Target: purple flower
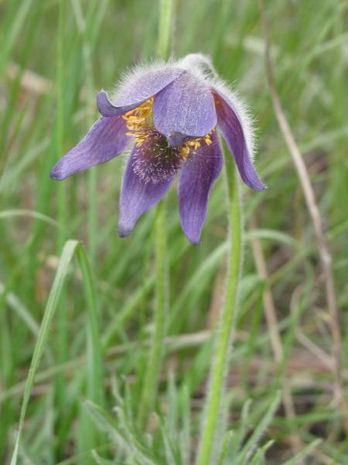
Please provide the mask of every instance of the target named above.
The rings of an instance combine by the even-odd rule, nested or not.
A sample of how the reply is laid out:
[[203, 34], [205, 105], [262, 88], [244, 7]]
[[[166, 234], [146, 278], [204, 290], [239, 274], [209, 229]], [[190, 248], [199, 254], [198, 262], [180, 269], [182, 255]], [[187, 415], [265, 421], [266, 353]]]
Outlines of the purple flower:
[[178, 191], [181, 225], [191, 243], [199, 243], [202, 228], [205, 221], [210, 190], [222, 167], [222, 155], [217, 131], [221, 132], [236, 163], [240, 175], [245, 184], [257, 191], [265, 189], [256, 172], [252, 160], [252, 132], [246, 112], [236, 96], [216, 76], [207, 57], [199, 54], [192, 54], [176, 62], [155, 64], [145, 68], [139, 67], [125, 77], [111, 98], [103, 90], [97, 94], [97, 105], [101, 116], [80, 142], [58, 161], [51, 172], [52, 179], [61, 180], [75, 173], [108, 161], [122, 153], [131, 145], [132, 149], [124, 174], [120, 200], [119, 234], [126, 237], [133, 229], [139, 217], [162, 198], [179, 171]]

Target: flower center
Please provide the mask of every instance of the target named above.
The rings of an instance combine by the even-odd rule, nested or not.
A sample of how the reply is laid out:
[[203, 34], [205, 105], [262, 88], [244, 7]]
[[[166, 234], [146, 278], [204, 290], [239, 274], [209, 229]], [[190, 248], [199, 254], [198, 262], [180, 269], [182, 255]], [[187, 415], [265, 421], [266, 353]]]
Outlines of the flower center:
[[202, 137], [192, 138], [186, 141], [181, 145], [174, 147], [170, 146], [165, 136], [157, 131], [153, 123], [153, 104], [154, 98], [152, 97], [134, 109], [121, 116], [125, 119], [128, 131], [126, 135], [133, 136], [137, 149], [134, 153], [133, 170], [145, 182], [157, 183], [175, 175], [182, 162], [187, 160], [189, 156], [205, 145], [207, 146], [212, 144], [212, 134], [214, 130]]

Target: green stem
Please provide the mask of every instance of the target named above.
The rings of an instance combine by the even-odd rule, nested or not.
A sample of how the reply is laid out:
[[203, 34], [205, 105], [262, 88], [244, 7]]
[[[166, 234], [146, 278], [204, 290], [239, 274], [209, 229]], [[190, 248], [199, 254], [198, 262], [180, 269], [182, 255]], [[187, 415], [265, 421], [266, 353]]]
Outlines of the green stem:
[[234, 164], [229, 154], [226, 154], [225, 159], [228, 200], [229, 230], [228, 234], [229, 250], [227, 261], [226, 292], [225, 299], [218, 321], [215, 334], [215, 341], [211, 371], [205, 410], [205, 417], [200, 442], [198, 456], [196, 461], [197, 465], [210, 465], [212, 462], [212, 458], [218, 425], [221, 412], [221, 407], [225, 389], [225, 377], [228, 368], [230, 356], [230, 350], [232, 342], [234, 329], [237, 318], [237, 308], [238, 286], [241, 270], [242, 244], [242, 226], [239, 187], [239, 181], [236, 174]]
[[[88, 179], [88, 243], [89, 255], [92, 268], [94, 268], [96, 264], [97, 254], [97, 244], [98, 240], [97, 233], [97, 210], [98, 206], [97, 183], [97, 171], [92, 169], [93, 170], [89, 170]], [[91, 124], [94, 118], [95, 92], [93, 69], [91, 57], [91, 46], [90, 39], [86, 25], [86, 18], [83, 23], [83, 30], [81, 31], [83, 36], [83, 54], [86, 76], [86, 81], [89, 97], [89, 101], [93, 104], [89, 108], [93, 108], [93, 111], [89, 111], [90, 123]], [[95, 2], [93, 2], [87, 14], [95, 13]]]
[[[156, 263], [155, 276], [156, 283], [155, 288], [154, 327], [153, 338], [150, 350], [145, 376], [138, 416], [139, 424], [142, 427], [146, 425], [149, 415], [153, 408], [157, 391], [158, 380], [163, 354], [163, 341], [166, 331], [166, 316], [168, 312], [169, 300], [168, 266], [167, 253], [167, 237], [165, 211], [165, 204], [162, 200], [156, 207], [155, 234], [155, 259]], [[174, 0], [160, 0], [160, 7], [159, 30], [157, 49], [158, 58], [165, 60], [169, 57], [173, 17], [173, 8]]]
[[169, 58], [170, 52], [170, 48], [172, 31], [173, 27], [174, 5], [174, 0], [159, 0], [160, 6], [159, 29], [158, 41], [157, 46], [157, 54], [158, 58], [165, 60]]
[[[57, 70], [56, 81], [57, 85], [56, 96], [56, 107], [57, 107], [55, 135], [56, 140], [55, 145], [56, 154], [60, 154], [64, 153], [65, 112], [65, 73], [66, 69], [65, 62], [65, 40], [66, 0], [60, 0], [59, 4], [58, 23], [57, 64]], [[61, 444], [64, 443], [65, 428], [63, 419], [66, 413], [66, 384], [63, 376], [57, 376], [55, 380], [54, 398], [56, 411], [62, 412], [62, 415], [58, 416], [55, 424], [57, 440], [56, 447], [56, 459], [61, 458]], [[66, 312], [64, 312], [66, 293], [63, 289], [61, 299], [61, 311], [58, 312], [57, 319], [57, 354], [58, 362], [63, 363], [68, 359], [68, 333]], [[64, 245], [67, 221], [67, 205], [66, 184], [60, 183], [57, 187], [58, 212], [59, 226], [57, 241], [57, 246], [60, 252]]]
[[165, 203], [161, 202], [158, 206], [156, 211], [155, 232], [156, 275], [155, 290], [154, 329], [152, 343], [150, 349], [149, 356], [142, 395], [142, 399], [139, 410], [139, 425], [144, 426], [153, 407], [157, 390], [158, 379], [163, 353], [163, 340], [165, 336], [166, 324], [166, 317], [168, 310], [168, 277], [167, 254], [166, 221], [165, 223]]
[[[65, 79], [65, 61], [64, 57], [65, 51], [65, 0], [61, 0], [59, 4], [58, 31], [57, 56], [57, 84], [56, 103], [57, 107], [56, 126], [56, 152], [59, 154], [63, 153], [64, 149], [64, 134], [65, 126], [64, 122], [65, 116], [65, 93], [64, 89]], [[58, 187], [58, 211], [59, 223], [61, 227], [58, 232], [58, 247], [62, 248], [65, 241], [65, 228], [67, 217], [67, 203], [65, 186], [62, 182]]]

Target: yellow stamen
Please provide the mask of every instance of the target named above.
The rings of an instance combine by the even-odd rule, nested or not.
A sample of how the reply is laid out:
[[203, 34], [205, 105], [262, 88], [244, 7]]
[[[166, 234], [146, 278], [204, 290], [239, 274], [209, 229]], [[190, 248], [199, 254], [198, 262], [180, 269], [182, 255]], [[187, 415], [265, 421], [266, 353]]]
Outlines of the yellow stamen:
[[214, 128], [210, 133], [202, 137], [195, 138], [187, 141], [180, 147], [180, 154], [184, 161], [185, 160], [186, 160], [191, 152], [197, 151], [202, 145], [204, 142], [207, 146], [212, 144], [212, 135], [215, 130]]
[[151, 125], [152, 119], [153, 96], [147, 100], [140, 105], [134, 109], [126, 113], [122, 117], [126, 120], [127, 128], [132, 132], [136, 132], [143, 129], [145, 127]]

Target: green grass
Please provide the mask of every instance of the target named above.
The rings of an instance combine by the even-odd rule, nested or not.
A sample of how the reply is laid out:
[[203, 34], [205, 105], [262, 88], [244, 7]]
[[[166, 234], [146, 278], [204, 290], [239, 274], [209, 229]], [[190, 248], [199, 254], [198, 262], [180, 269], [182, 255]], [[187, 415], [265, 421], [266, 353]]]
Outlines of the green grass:
[[[110, 464], [189, 465], [196, 451], [212, 347], [208, 331], [214, 323], [225, 270], [227, 217], [223, 178], [218, 179], [210, 200], [208, 217], [200, 247], [189, 246], [180, 228], [175, 188], [167, 196], [168, 255], [171, 285], [168, 336], [154, 413], [148, 433], [140, 429], [136, 422], [153, 326], [152, 317], [154, 289], [154, 210], [144, 216], [129, 239], [119, 239], [116, 233], [118, 197], [126, 155], [58, 184], [47, 176], [54, 162], [81, 137], [97, 116], [94, 99], [99, 88], [111, 89], [126, 68], [157, 56], [158, 4], [151, 0], [47, 0], [13, 0], [0, 3], [0, 463], [11, 464]], [[246, 240], [238, 325], [228, 381], [228, 400], [221, 424], [221, 449], [216, 464], [345, 464], [348, 460], [348, 441], [341, 428], [340, 413], [332, 405], [333, 374], [318, 351], [330, 353], [331, 343], [320, 267], [311, 224], [296, 173], [276, 123], [264, 71], [263, 41], [256, 1], [177, 0], [173, 47], [176, 57], [198, 50], [211, 55], [216, 68], [226, 81], [234, 83], [249, 103], [256, 120], [259, 147], [256, 164], [269, 189], [256, 194], [243, 187]], [[347, 1], [266, 1], [277, 83], [284, 109], [309, 169], [332, 252], [344, 352], [348, 351], [347, 315], [348, 304], [347, 267], [348, 168]], [[262, 294], [268, 283], [275, 301], [284, 354], [281, 367], [277, 370], [265, 321]], [[254, 239], [260, 240], [270, 274], [266, 283], [257, 275], [250, 242]], [[286, 418], [278, 395], [285, 377], [290, 385], [297, 415], [291, 420]], [[295, 457], [290, 444], [294, 435], [299, 437], [307, 458]], [[251, 217], [257, 220], [257, 228], [250, 228]]]

